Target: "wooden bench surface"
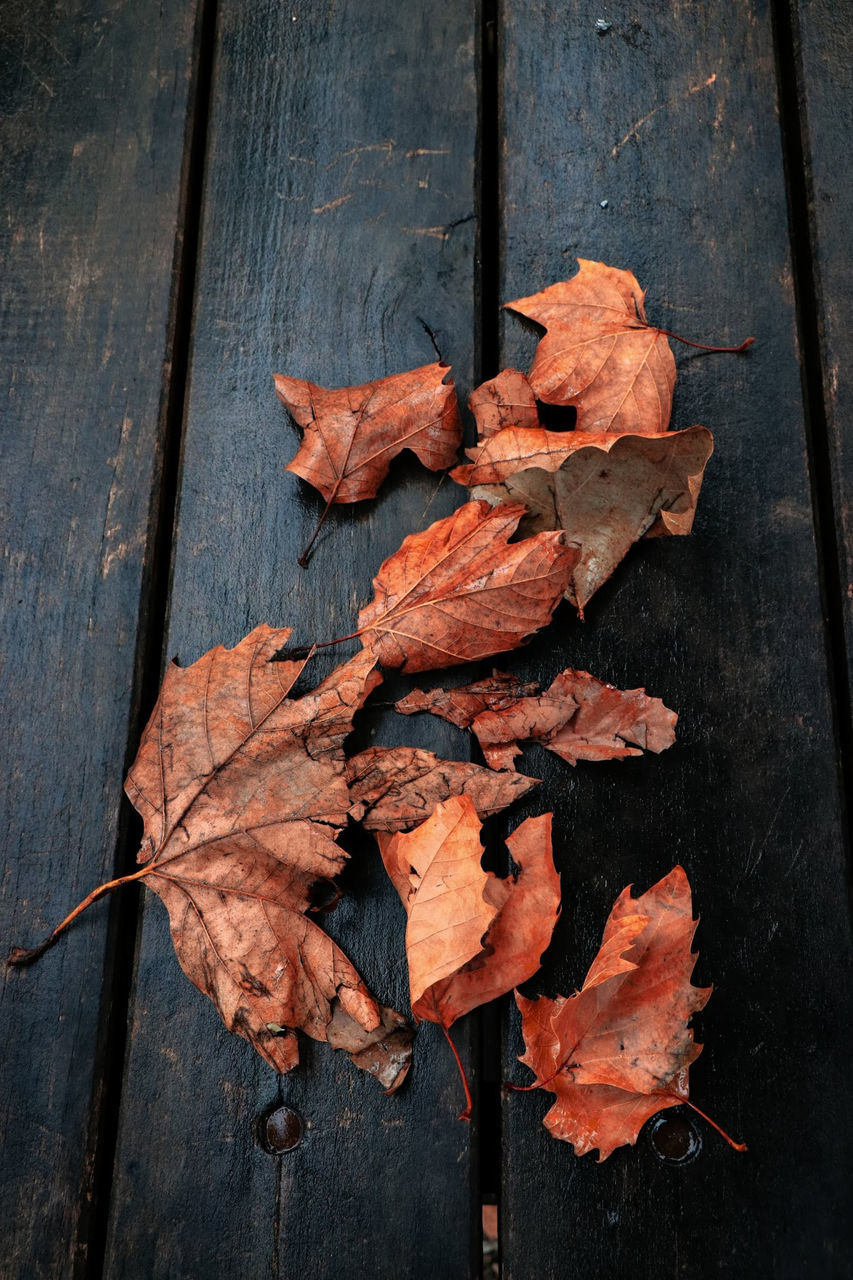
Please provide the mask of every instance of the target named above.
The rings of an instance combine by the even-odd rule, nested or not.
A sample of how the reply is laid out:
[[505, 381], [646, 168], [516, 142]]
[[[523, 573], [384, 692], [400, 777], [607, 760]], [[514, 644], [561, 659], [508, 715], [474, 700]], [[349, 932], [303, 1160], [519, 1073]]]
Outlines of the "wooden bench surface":
[[[678, 745], [663, 756], [574, 769], [534, 748], [523, 766], [545, 781], [494, 833], [552, 808], [565, 908], [535, 991], [569, 991], [581, 984], [615, 895], [629, 881], [644, 889], [679, 860], [689, 871], [700, 921], [696, 981], [716, 988], [696, 1027], [705, 1050], [691, 1073], [691, 1097], [750, 1146], [738, 1156], [707, 1128], [690, 1163], [662, 1159], [646, 1135], [600, 1165], [546, 1134], [541, 1093], [502, 1095], [522, 1042], [508, 999], [457, 1026], [478, 1103], [471, 1126], [457, 1124], [458, 1076], [437, 1027], [420, 1029], [412, 1078], [392, 1099], [325, 1046], [304, 1043], [301, 1069], [279, 1080], [179, 972], [161, 903], [131, 890], [93, 907], [36, 967], [2, 975], [0, 1273], [9, 1280], [275, 1277], [471, 1277], [481, 1275], [481, 1205], [499, 1204], [501, 1273], [510, 1280], [574, 1277], [843, 1277], [848, 1265], [848, 839], [853, 465], [847, 435], [851, 406], [851, 7], [819, 0], [603, 7], [580, 0], [452, 4], [205, 0], [0, 0], [3, 416], [3, 836], [0, 930], [5, 945], [37, 941], [91, 887], [133, 867], [140, 826], [120, 790], [169, 656], [186, 662], [264, 622], [292, 626], [303, 643], [348, 632], [376, 569], [408, 533], [453, 510], [465, 493], [404, 458], [375, 501], [334, 510], [308, 570], [294, 563], [324, 504], [285, 468], [297, 439], [271, 389], [274, 370], [342, 386], [429, 362], [433, 339], [452, 366], [461, 398], [503, 366], [528, 367], [536, 335], [497, 305], [571, 274], [578, 254], [635, 270], [652, 321], [704, 341], [757, 340], [742, 358], [679, 350], [673, 426], [705, 422], [717, 439], [692, 537], [638, 545], [579, 622], [570, 609], [503, 667], [546, 683], [569, 664], [626, 688], [643, 685], [680, 712]], [[379, 998], [406, 1008], [402, 910], [369, 839], [353, 839], [346, 898], [327, 922]], [[471, 748], [455, 729], [375, 708], [358, 727], [361, 742], [417, 744], [462, 760]], [[306, 1137], [291, 1153], [272, 1157], [257, 1141], [257, 1119], [282, 1102], [303, 1116]], [[393, 677], [388, 697], [414, 683]]]

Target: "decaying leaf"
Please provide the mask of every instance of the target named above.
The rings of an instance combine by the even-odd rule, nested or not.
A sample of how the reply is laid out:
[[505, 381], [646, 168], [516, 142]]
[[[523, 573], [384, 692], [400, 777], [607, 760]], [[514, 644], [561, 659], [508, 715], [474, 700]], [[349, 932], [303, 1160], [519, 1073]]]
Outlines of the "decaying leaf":
[[522, 506], [506, 505], [492, 509], [487, 502], [470, 502], [422, 532], [407, 536], [398, 551], [383, 562], [374, 581], [374, 600], [359, 613], [357, 633], [384, 666], [414, 672], [471, 661], [518, 647], [528, 635], [546, 625], [566, 588], [578, 551], [567, 547], [561, 531], [545, 531], [518, 543], [507, 542], [525, 513]]
[[537, 1077], [531, 1088], [546, 1088], [558, 1097], [543, 1121], [553, 1136], [572, 1143], [578, 1156], [598, 1147], [601, 1162], [618, 1146], [635, 1143], [641, 1127], [653, 1113], [688, 1101], [688, 1069], [701, 1052], [687, 1023], [692, 1014], [705, 1006], [712, 990], [694, 987], [690, 980], [696, 957], [690, 950], [695, 929], [689, 884], [682, 868], [678, 866], [638, 899], [626, 887], [615, 904], [606, 925], [600, 949], [579, 992], [567, 998], [529, 1000], [517, 993], [526, 1051], [521, 1059]]
[[450, 473], [456, 481], [471, 486], [475, 496], [496, 504], [522, 502], [529, 513], [519, 527], [522, 534], [562, 528], [569, 546], [578, 551], [566, 595], [582, 611], [595, 591], [607, 580], [633, 543], [644, 536], [689, 534], [706, 463], [713, 449], [713, 438], [707, 428], [695, 426], [685, 430], [652, 435], [595, 435], [576, 431], [556, 433], [540, 428], [506, 428], [468, 452], [475, 461]]
[[364, 651], [341, 666], [311, 692], [295, 700], [288, 696], [305, 663], [270, 661], [289, 639], [290, 630], [259, 626], [230, 651], [219, 645], [186, 669], [171, 663], [126, 783], [127, 794], [145, 822], [138, 873], [126, 879], [144, 879], [168, 907], [175, 950], [185, 973], [212, 1001], [228, 1029], [245, 1037], [274, 1069], [285, 1073], [299, 1062], [295, 1028], [345, 1049], [389, 1088], [397, 1087], [408, 1068], [410, 1035], [401, 1016], [378, 1005], [347, 957], [307, 915], [312, 885], [339, 872], [348, 855], [334, 842], [350, 807], [342, 746], [355, 712], [380, 680], [373, 657]]
[[497, 813], [538, 785], [538, 780], [511, 772], [496, 773], [471, 763], [442, 760], [429, 751], [406, 747], [368, 748], [346, 762], [350, 796], [350, 816], [369, 830], [376, 832], [394, 832], [408, 830], [427, 819], [437, 804], [454, 796], [464, 796], [470, 799], [477, 813], [483, 818]]
[[[507, 841], [518, 872], [514, 878], [501, 879], [481, 868], [480, 824], [474, 804], [468, 796], [457, 796], [437, 805], [428, 820], [411, 833], [378, 836], [383, 861], [408, 913], [406, 940], [412, 1013], [417, 1021], [433, 1021], [443, 1028], [450, 1044], [449, 1029], [458, 1018], [483, 1003], [504, 993], [536, 973], [560, 910], [560, 883], [552, 861], [550, 830], [551, 814], [525, 820]], [[466, 1108], [460, 1118], [470, 1118], [471, 1096], [465, 1081]]]
[[538, 742], [574, 766], [578, 760], [596, 761], [641, 755], [641, 749], [658, 753], [673, 745], [677, 714], [666, 708], [660, 699], [648, 696], [643, 689], [622, 691], [582, 671], [568, 669], [559, 674], [545, 692], [537, 695], [535, 686], [525, 686], [529, 692], [513, 693], [519, 686], [512, 678], [496, 671], [491, 680], [452, 690], [416, 691], [394, 704], [397, 711], [407, 714], [426, 710], [462, 727], [470, 727], [476, 735], [488, 764], [495, 769], [512, 769], [522, 741]]
[[275, 375], [276, 394], [304, 432], [303, 443], [287, 469], [313, 485], [327, 501], [326, 513], [332, 504], [354, 502], [375, 496], [394, 458], [405, 449], [411, 450], [428, 469], [439, 470], [453, 465], [462, 435], [462, 425], [449, 366], [436, 363], [357, 386], [329, 389], [304, 380]]
[[550, 404], [575, 405], [578, 413], [578, 429], [586, 432], [653, 433], [668, 430], [675, 377], [675, 360], [664, 332], [647, 324], [644, 306], [644, 294], [632, 272], [579, 258], [579, 272], [569, 280], [557, 283], [536, 294], [505, 305], [544, 327], [547, 331], [539, 343], [528, 378], [537, 399]]
[[528, 379], [522, 372], [514, 369], [505, 369], [494, 378], [483, 383], [473, 391], [469, 398], [468, 406], [476, 421], [479, 441], [484, 441], [508, 426], [525, 427], [536, 427], [540, 425], [535, 395]]

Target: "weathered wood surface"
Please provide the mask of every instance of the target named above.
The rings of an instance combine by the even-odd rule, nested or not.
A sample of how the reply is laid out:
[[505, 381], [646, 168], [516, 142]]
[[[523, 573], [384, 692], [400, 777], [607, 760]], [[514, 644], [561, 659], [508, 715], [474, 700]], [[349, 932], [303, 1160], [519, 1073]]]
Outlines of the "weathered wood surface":
[[[193, 3], [42, 3], [0, 5], [0, 188], [4, 207], [0, 230], [0, 344], [2, 351], [3, 602], [0, 616], [4, 693], [2, 832], [5, 855], [0, 927], [4, 948], [38, 941], [90, 889], [115, 872], [123, 765], [136, 710], [139, 612], [149, 584], [152, 498], [157, 483], [174, 309], [173, 283], [187, 112], [195, 42]], [[105, 1040], [113, 975], [107, 904], [101, 904], [33, 971], [2, 971], [0, 986], [2, 1275], [27, 1280], [86, 1272], [104, 1116]]]
[[822, 378], [822, 403], [818, 407], [818, 431], [826, 431], [839, 561], [840, 591], [846, 637], [848, 680], [853, 669], [853, 460], [850, 432], [853, 410], [853, 261], [850, 251], [850, 228], [853, 217], [853, 186], [848, 159], [850, 138], [853, 133], [853, 16], [849, 5], [828, 3], [824, 0], [804, 0], [794, 8], [793, 51], [799, 77], [795, 84], [804, 162], [805, 195], [810, 222], [813, 299]]
[[[693, 538], [654, 541], [636, 549], [588, 609], [585, 626], [564, 614], [560, 646], [545, 638], [516, 669], [546, 680], [569, 661], [619, 685], [644, 685], [681, 713], [679, 745], [662, 757], [569, 771], [551, 756], [530, 752], [529, 765], [547, 779], [542, 799], [556, 806], [565, 902], [560, 932], [539, 988], [571, 991], [583, 980], [612, 901], [626, 882], [645, 888], [679, 860], [690, 874], [700, 926], [698, 980], [716, 987], [696, 1037], [707, 1047], [691, 1073], [692, 1097], [751, 1147], [738, 1156], [705, 1128], [699, 1158], [681, 1169], [661, 1163], [645, 1139], [600, 1166], [554, 1141], [538, 1123], [552, 1095], [511, 1095], [504, 1106], [503, 1263], [506, 1277], [677, 1275], [841, 1276], [845, 1267], [844, 1077], [849, 1051], [844, 1019], [846, 923], [842, 830], [808, 474], [770, 14], [764, 4], [639, 6], [598, 33], [599, 5], [507, 4], [501, 37], [502, 297], [514, 298], [569, 274], [577, 254], [633, 268], [646, 288], [649, 319], [696, 339], [722, 342], [756, 334], [755, 349], [741, 358], [679, 352], [674, 426], [704, 422], [717, 434]], [[535, 340], [510, 316], [504, 321], [503, 363], [527, 364]], [[521, 1051], [515, 1016], [507, 1026], [506, 1057]]]
[[[434, 353], [422, 321], [432, 328], [465, 396], [473, 378], [474, 297], [475, 17], [471, 4], [445, 10], [389, 4], [283, 5], [273, 0], [250, 8], [229, 1], [220, 5], [168, 648], [187, 662], [220, 640], [230, 644], [261, 620], [296, 627], [296, 641], [325, 640], [352, 630], [357, 607], [369, 597], [371, 575], [407, 532], [424, 526], [461, 500], [457, 487], [403, 460], [375, 501], [333, 511], [305, 572], [295, 562], [324, 506], [316, 493], [284, 470], [298, 437], [273, 392], [272, 372], [284, 372], [332, 385], [360, 382], [431, 361]], [[303, 1042], [302, 1067], [280, 1082], [243, 1041], [227, 1035], [210, 1004], [190, 986], [176, 965], [161, 904], [153, 900], [144, 907], [106, 1273], [116, 1277], [357, 1276], [473, 1274], [477, 1228], [474, 1132], [456, 1121], [461, 1096], [454, 1064], [436, 1027], [422, 1032], [410, 1082], [393, 1098], [327, 1046]], [[402, 910], [369, 840], [355, 850], [347, 900], [327, 921], [376, 995], [406, 1009]], [[253, 1143], [253, 1120], [279, 1097], [300, 1111], [307, 1126], [302, 1146], [277, 1160]], [[408, 720], [392, 727], [375, 718], [361, 731], [370, 742], [414, 741], [420, 728]], [[433, 725], [433, 750], [465, 743]], [[341, 655], [332, 652], [312, 662], [312, 676], [329, 671]], [[471, 1060], [472, 1036], [461, 1032], [460, 1049]]]
[[[546, 637], [500, 665], [547, 682], [566, 664], [657, 695], [681, 712], [679, 744], [664, 756], [574, 769], [534, 748], [523, 765], [546, 782], [503, 826], [552, 807], [566, 906], [538, 990], [571, 990], [581, 981], [616, 893], [630, 880], [643, 889], [680, 859], [691, 877], [700, 924], [698, 981], [717, 988], [697, 1030], [707, 1047], [692, 1072], [692, 1097], [751, 1147], [739, 1157], [697, 1121], [702, 1153], [682, 1168], [661, 1163], [646, 1137], [600, 1166], [552, 1140], [540, 1125], [550, 1094], [506, 1098], [500, 1153], [484, 1086], [482, 1123], [459, 1126], [456, 1070], [435, 1027], [420, 1032], [411, 1082], [393, 1099], [326, 1046], [304, 1042], [302, 1068], [279, 1081], [243, 1041], [230, 1037], [177, 967], [160, 902], [145, 904], [135, 972], [117, 1149], [110, 1169], [109, 1061], [123, 1039], [110, 1003], [130, 975], [101, 904], [33, 971], [3, 975], [3, 1277], [44, 1277], [461, 1276], [478, 1274], [479, 1196], [500, 1178], [504, 1276], [842, 1276], [845, 1264], [846, 922], [841, 811], [828, 672], [822, 605], [814, 520], [837, 521], [842, 588], [849, 578], [846, 204], [842, 164], [850, 70], [844, 10], [807, 0], [773, 29], [766, 4], [642, 6], [620, 17], [579, 1], [498, 6], [499, 105], [487, 63], [477, 85], [477, 39], [492, 7], [219, 2], [167, 651], [186, 661], [264, 621], [294, 626], [301, 642], [349, 631], [379, 563], [403, 538], [461, 502], [462, 491], [402, 459], [376, 501], [333, 511], [305, 573], [294, 564], [324, 504], [284, 468], [298, 439], [271, 391], [273, 370], [343, 385], [430, 361], [429, 325], [464, 395], [497, 361], [527, 366], [536, 337], [515, 318], [476, 313], [477, 166], [483, 159], [481, 296], [516, 297], [570, 274], [576, 254], [632, 267], [648, 291], [649, 318], [702, 341], [758, 339], [743, 359], [679, 351], [674, 425], [703, 422], [717, 434], [694, 535], [637, 547], [579, 624], [565, 607]], [[134, 821], [119, 822], [122, 765], [138, 734], [142, 658], [157, 641], [149, 608], [162, 441], [183, 389], [168, 384], [177, 351], [175, 265], [197, 215], [185, 213], [187, 128], [205, 104], [189, 79], [200, 46], [193, 5], [18, 6], [3, 0], [3, 339], [8, 375], [2, 467], [8, 499], [2, 624], [6, 685], [4, 939], [33, 941], [131, 851]], [[401, 909], [369, 841], [353, 842], [347, 899], [327, 921], [377, 995], [406, 1008]], [[468, 1018], [455, 1035], [477, 1081], [523, 1078], [517, 1020], [506, 1002], [501, 1046]], [[360, 742], [409, 742], [465, 759], [467, 739], [428, 718], [398, 719], [374, 710], [359, 721]], [[297, 1108], [308, 1126], [302, 1146], [277, 1160], [254, 1141], [255, 1120], [278, 1100]], [[797, 63], [804, 113], [777, 119], [778, 77]], [[813, 289], [795, 293], [793, 262], [813, 268]], [[798, 348], [812, 354], [804, 412]], [[488, 234], [500, 198], [500, 244]], [[409, 685], [392, 679], [377, 701]]]

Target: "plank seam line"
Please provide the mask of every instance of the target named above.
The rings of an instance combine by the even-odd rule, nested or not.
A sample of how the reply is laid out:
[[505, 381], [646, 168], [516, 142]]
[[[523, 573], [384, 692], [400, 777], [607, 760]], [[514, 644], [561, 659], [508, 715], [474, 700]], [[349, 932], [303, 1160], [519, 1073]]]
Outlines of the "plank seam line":
[[836, 531], [831, 452], [824, 386], [824, 339], [819, 302], [819, 271], [813, 246], [817, 238], [809, 165], [810, 149], [799, 26], [795, 0], [772, 0], [772, 8], [780, 129], [786, 181], [798, 340], [800, 348], [807, 452], [834, 735], [836, 745], [842, 825], [849, 885], [851, 860], [850, 783], [853, 760], [853, 724], [845, 635], [842, 549]]
[[[169, 322], [162, 366], [156, 469], [154, 477], [137, 625], [137, 639], [124, 768], [126, 774], [136, 754], [141, 734], [158, 694], [163, 667], [172, 573], [173, 539], [180, 484], [182, 437], [200, 232], [216, 32], [217, 0], [199, 0], [193, 43], [192, 80], [188, 94], [172, 272]], [[104, 1275], [128, 1035], [141, 913], [141, 896], [136, 885], [115, 895], [110, 901], [94, 1084], [87, 1141], [86, 1178], [80, 1194], [81, 1208], [72, 1266], [73, 1280], [99, 1280]], [[129, 802], [123, 801], [119, 818], [114, 861], [116, 877], [134, 869], [138, 827]]]

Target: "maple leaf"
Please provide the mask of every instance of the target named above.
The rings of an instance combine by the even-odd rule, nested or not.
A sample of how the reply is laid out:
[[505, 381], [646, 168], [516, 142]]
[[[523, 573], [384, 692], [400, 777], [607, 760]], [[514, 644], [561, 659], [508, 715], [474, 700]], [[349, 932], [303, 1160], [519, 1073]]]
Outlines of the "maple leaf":
[[368, 748], [346, 762], [350, 796], [350, 816], [368, 830], [379, 832], [404, 831], [425, 821], [438, 803], [457, 795], [469, 798], [480, 816], [486, 817], [501, 811], [539, 784], [539, 780], [507, 771], [496, 773], [472, 763], [442, 760], [428, 751], [407, 747]]
[[299, 379], [274, 374], [276, 394], [305, 433], [301, 447], [286, 468], [311, 484], [326, 500], [326, 507], [314, 533], [298, 562], [303, 565], [331, 506], [374, 497], [387, 474], [392, 460], [405, 449], [411, 450], [428, 469], [440, 470], [453, 464], [462, 436], [462, 425], [449, 365], [436, 363], [357, 386], [330, 389]]
[[[632, 898], [629, 885], [616, 901], [605, 927], [601, 946], [580, 991], [568, 998], [530, 1000], [516, 993], [526, 1050], [520, 1060], [532, 1070], [537, 1080], [527, 1088], [546, 1088], [558, 1097], [543, 1123], [556, 1138], [571, 1142], [578, 1156], [598, 1147], [601, 1162], [618, 1146], [635, 1143], [641, 1127], [653, 1113], [685, 1102], [698, 1111], [689, 1100], [688, 1070], [701, 1051], [687, 1023], [692, 1014], [706, 1006], [712, 988], [697, 988], [689, 982], [696, 958], [690, 949], [695, 929], [689, 884], [684, 870], [678, 866], [639, 898]], [[722, 1134], [737, 1149], [746, 1149]]]
[[448, 1031], [455, 1021], [470, 1010], [505, 993], [537, 971], [560, 910], [560, 883], [553, 864], [550, 832], [551, 814], [525, 820], [507, 840], [518, 874], [503, 880], [481, 868], [480, 821], [469, 796], [457, 796], [437, 805], [430, 817], [410, 834], [380, 835], [378, 840], [384, 864], [408, 914], [406, 940], [412, 1014], [416, 1021], [433, 1021], [442, 1028], [457, 1061], [465, 1088], [466, 1107], [459, 1119], [470, 1119], [472, 1101], [464, 1071]]
[[371, 655], [363, 652], [342, 665], [312, 691], [295, 700], [288, 696], [305, 663], [270, 661], [291, 634], [260, 625], [230, 651], [219, 645], [186, 669], [171, 663], [126, 783], [126, 792], [145, 822], [137, 872], [96, 890], [51, 936], [51, 940], [90, 901], [118, 883], [144, 879], [168, 909], [174, 948], [184, 972], [212, 1001], [228, 1029], [245, 1037], [271, 1066], [284, 1073], [299, 1062], [294, 1028], [345, 1049], [390, 1089], [398, 1086], [409, 1066], [411, 1034], [401, 1016], [378, 1005], [343, 951], [307, 916], [312, 885], [339, 872], [348, 857], [335, 841], [350, 807], [342, 746], [355, 712], [381, 679]]
[[579, 272], [568, 281], [558, 282], [533, 295], [505, 304], [509, 308], [547, 329], [537, 348], [528, 378], [537, 399], [552, 404], [576, 406], [580, 431], [648, 434], [666, 431], [669, 425], [676, 366], [667, 338], [672, 337], [707, 350], [741, 352], [753, 342], [751, 337], [737, 347], [705, 347], [648, 324], [644, 307], [645, 294], [632, 272], [579, 258]]
[[525, 638], [548, 622], [567, 585], [578, 551], [567, 547], [561, 531], [546, 531], [518, 543], [507, 543], [525, 512], [519, 505], [504, 505], [492, 510], [487, 502], [469, 502], [422, 532], [406, 536], [398, 551], [383, 562], [374, 580], [374, 600], [359, 613], [357, 634], [383, 665], [413, 672], [471, 661], [518, 647]]
[[406, 714], [427, 710], [461, 727], [470, 727], [477, 737], [488, 764], [495, 769], [513, 769], [521, 740], [538, 742], [574, 766], [578, 760], [595, 761], [642, 755], [640, 748], [658, 753], [672, 745], [677, 715], [641, 689], [623, 691], [601, 681], [586, 672], [568, 669], [559, 674], [545, 692], [537, 696], [537, 686], [519, 686], [513, 678], [496, 671], [491, 679], [454, 690], [416, 691], [394, 704], [397, 711]]
[[496, 504], [523, 502], [529, 514], [521, 524], [521, 533], [563, 529], [568, 545], [578, 552], [566, 593], [581, 613], [596, 590], [606, 581], [634, 542], [645, 536], [690, 534], [705, 466], [713, 450], [713, 438], [707, 428], [695, 426], [685, 430], [648, 435], [596, 435], [581, 431], [552, 432], [542, 428], [507, 427], [485, 441], [480, 448], [467, 451], [474, 461], [451, 472], [452, 479], [472, 487], [474, 496]]

